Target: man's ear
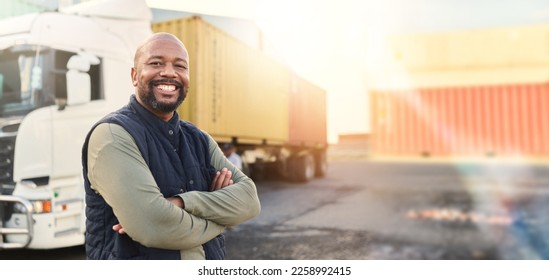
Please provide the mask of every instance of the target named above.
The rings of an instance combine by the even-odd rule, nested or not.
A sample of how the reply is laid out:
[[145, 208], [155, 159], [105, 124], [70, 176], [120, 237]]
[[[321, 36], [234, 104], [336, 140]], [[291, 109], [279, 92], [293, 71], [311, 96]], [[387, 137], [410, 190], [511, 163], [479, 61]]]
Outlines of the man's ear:
[[137, 72], [135, 68], [136, 67], [132, 67], [131, 69], [131, 73], [132, 83], [134, 87], [137, 86]]

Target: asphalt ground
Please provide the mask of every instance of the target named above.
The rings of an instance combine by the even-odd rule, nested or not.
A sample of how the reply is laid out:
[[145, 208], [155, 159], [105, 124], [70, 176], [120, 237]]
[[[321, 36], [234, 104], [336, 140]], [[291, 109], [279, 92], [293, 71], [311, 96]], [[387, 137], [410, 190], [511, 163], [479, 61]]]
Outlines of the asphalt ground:
[[[535, 162], [515, 161], [430, 160], [426, 159], [402, 160], [369, 158], [366, 153], [331, 153], [327, 176], [304, 184], [291, 183], [278, 180], [256, 181], [263, 210], [258, 217], [226, 231], [227, 259], [240, 260], [312, 260], [316, 259], [367, 260], [431, 260], [454, 259], [466, 260], [533, 259], [547, 258], [548, 224], [549, 166]], [[85, 259], [83, 246], [51, 250], [16, 250], [0, 251], [0, 259], [74, 260]]]

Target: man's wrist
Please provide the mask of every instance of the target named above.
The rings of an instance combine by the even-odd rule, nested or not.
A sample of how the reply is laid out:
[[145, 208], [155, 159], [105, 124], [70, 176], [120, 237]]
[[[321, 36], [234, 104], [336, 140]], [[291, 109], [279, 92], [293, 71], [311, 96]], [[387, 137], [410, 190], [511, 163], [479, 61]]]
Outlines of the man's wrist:
[[175, 195], [177, 196], [174, 196], [166, 199], [170, 202], [180, 208], [185, 209], [185, 204], [182, 197]]

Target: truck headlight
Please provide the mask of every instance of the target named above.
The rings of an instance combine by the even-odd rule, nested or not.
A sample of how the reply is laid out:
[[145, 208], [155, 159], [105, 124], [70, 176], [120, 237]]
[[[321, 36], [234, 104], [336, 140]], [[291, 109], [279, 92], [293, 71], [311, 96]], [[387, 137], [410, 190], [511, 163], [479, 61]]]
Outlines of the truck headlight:
[[52, 212], [52, 207], [51, 200], [38, 200], [36, 201], [31, 201], [32, 204], [34, 208], [34, 213], [48, 213]]
[[[39, 214], [42, 213], [48, 213], [52, 212], [51, 200], [36, 200], [32, 201], [31, 199], [30, 203], [32, 204], [33, 208], [33, 213]], [[13, 208], [13, 213], [15, 213], [24, 214], [28, 212], [28, 209], [23, 204], [19, 203], [14, 203]]]

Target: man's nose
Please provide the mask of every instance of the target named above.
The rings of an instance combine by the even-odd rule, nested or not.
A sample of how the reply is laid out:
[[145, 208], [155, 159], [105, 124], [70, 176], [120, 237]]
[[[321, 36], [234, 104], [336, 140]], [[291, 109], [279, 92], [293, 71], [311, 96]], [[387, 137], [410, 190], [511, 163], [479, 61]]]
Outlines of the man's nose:
[[176, 73], [173, 65], [169, 63], [165, 65], [165, 66], [162, 70], [160, 74], [161, 76], [170, 77], [175, 77], [176, 75]]

